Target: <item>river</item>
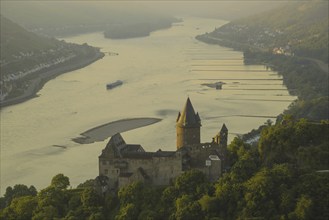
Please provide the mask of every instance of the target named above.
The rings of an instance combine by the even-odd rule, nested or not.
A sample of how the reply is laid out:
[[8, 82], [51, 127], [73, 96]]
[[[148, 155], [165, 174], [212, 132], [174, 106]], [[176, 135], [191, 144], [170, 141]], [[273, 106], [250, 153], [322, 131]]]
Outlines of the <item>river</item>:
[[[1, 195], [6, 187], [18, 184], [34, 185], [39, 190], [49, 185], [52, 177], [60, 172], [70, 178], [71, 185], [75, 186], [98, 175], [98, 157], [108, 140], [89, 144], [79, 144], [70, 140], [86, 130], [110, 122], [130, 118], [150, 117], [163, 119], [159, 122], [142, 128], [127, 131], [122, 134], [127, 143], [140, 143], [147, 151], [164, 150], [175, 150], [175, 121], [178, 113], [189, 96], [195, 109], [199, 112], [202, 122], [201, 139], [208, 142], [219, 130], [224, 122], [230, 131], [230, 140], [237, 134], [245, 133], [280, 114], [296, 97], [290, 96], [280, 76], [262, 66], [252, 65], [246, 67], [243, 63], [243, 54], [228, 48], [203, 43], [194, 39], [196, 35], [211, 31], [216, 27], [223, 25], [226, 21], [190, 17], [184, 19], [183, 23], [175, 24], [172, 28], [153, 32], [149, 37], [119, 40], [105, 39], [102, 33], [93, 33], [64, 38], [67, 42], [84, 43], [98, 47], [107, 54], [104, 58], [84, 68], [64, 74], [48, 82], [38, 94], [40, 96], [23, 103], [1, 109]], [[106, 84], [117, 80], [123, 80], [123, 85], [112, 90], [106, 90]], [[221, 91], [201, 84], [214, 83], [219, 81], [225, 82]], [[119, 54], [113, 56], [112, 52]]]

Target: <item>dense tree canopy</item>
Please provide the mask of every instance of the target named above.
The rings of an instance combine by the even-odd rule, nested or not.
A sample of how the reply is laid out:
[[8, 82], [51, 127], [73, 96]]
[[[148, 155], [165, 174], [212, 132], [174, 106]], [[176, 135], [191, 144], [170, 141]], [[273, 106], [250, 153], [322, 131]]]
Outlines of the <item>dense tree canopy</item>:
[[7, 188], [6, 192], [1, 199], [2, 203], [0, 214], [0, 219], [63, 219], [67, 220], [84, 219], [102, 220], [107, 219], [121, 220], [134, 219], [143, 220], [188, 219], [212, 220], [227, 219], [283, 219], [287, 220], [304, 219], [329, 219], [329, 198], [328, 198], [329, 190], [328, 156], [329, 152], [328, 134], [329, 122], [311, 123], [304, 119], [296, 120], [291, 116], [287, 116], [281, 121], [272, 126], [270, 122], [263, 126], [258, 146], [252, 146], [237, 138], [227, 147], [231, 169], [214, 183], [208, 183], [206, 176], [199, 170], [190, 170], [177, 177], [170, 186], [162, 187], [157, 187], [139, 182], [135, 182], [122, 188], [116, 192], [104, 192], [100, 191], [104, 177], [99, 177], [94, 180], [89, 180], [74, 189], [67, 189], [70, 180], [62, 174], [56, 175], [52, 180], [50, 186], [36, 193], [35, 188], [22, 185]]

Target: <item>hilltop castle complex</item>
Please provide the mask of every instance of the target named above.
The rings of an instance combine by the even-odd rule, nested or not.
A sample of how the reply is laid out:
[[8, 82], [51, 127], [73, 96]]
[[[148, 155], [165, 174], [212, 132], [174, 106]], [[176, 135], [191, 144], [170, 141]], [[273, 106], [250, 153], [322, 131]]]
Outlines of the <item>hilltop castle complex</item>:
[[200, 136], [201, 120], [197, 112], [196, 114], [189, 98], [188, 98], [182, 112], [179, 112], [176, 122], [177, 144], [177, 151], [167, 151], [159, 150], [155, 152], [146, 152], [140, 144], [127, 144], [120, 134], [113, 135], [99, 157], [99, 175], [107, 176], [109, 179], [109, 187], [112, 189], [119, 188], [135, 181], [140, 181], [156, 185], [169, 185], [171, 181], [185, 171], [192, 169], [197, 169], [203, 172], [207, 176], [210, 181], [214, 181], [219, 178], [226, 166], [226, 157], [228, 130], [224, 123], [218, 135], [217, 133], [212, 141], [207, 143], [200, 143]]

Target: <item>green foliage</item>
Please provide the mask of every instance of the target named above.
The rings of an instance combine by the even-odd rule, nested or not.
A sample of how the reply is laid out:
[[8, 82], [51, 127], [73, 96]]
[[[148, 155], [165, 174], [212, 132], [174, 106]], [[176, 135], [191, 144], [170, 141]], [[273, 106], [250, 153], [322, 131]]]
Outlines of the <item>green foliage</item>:
[[67, 192], [55, 187], [51, 186], [50, 186], [38, 192], [38, 204], [37, 208], [35, 212], [38, 217], [38, 218], [35, 219], [40, 219], [45, 218], [42, 216], [47, 216], [58, 217], [63, 216], [66, 211], [67, 207], [68, 196]]
[[[324, 123], [320, 124], [308, 122], [307, 120], [303, 119], [296, 122], [292, 119], [284, 119], [281, 124], [279, 124], [263, 129], [261, 138], [260, 138], [258, 147], [260, 155], [264, 164], [269, 165], [277, 163], [292, 163], [297, 164], [302, 167], [305, 167], [309, 169], [322, 169], [327, 167], [328, 163], [327, 156], [329, 152], [328, 148], [329, 144], [328, 136], [329, 130], [329, 123]], [[314, 154], [307, 154], [312, 152]]]
[[310, 173], [304, 173], [298, 177], [296, 191], [299, 199], [303, 196], [311, 200], [312, 202], [312, 206], [309, 206], [309, 211], [314, 219], [329, 219], [329, 200], [328, 196], [323, 196], [329, 194], [329, 177], [328, 173], [314, 172]]
[[63, 175], [64, 174], [58, 174], [52, 178], [51, 182], [51, 186], [62, 190], [67, 188], [70, 184], [69, 179], [68, 177]]
[[135, 204], [139, 203], [143, 198], [143, 191], [144, 187], [142, 183], [140, 182], [135, 182], [119, 190], [118, 195], [119, 198], [122, 205], [125, 205], [130, 203]]
[[131, 203], [126, 203], [128, 204], [123, 205], [120, 210], [118, 215], [115, 218], [115, 220], [135, 220], [138, 215], [138, 211], [137, 206]]
[[277, 219], [281, 214], [277, 204], [281, 204], [281, 198], [286, 195], [285, 193], [290, 191], [292, 180], [292, 170], [288, 165], [284, 164], [276, 165], [271, 169], [266, 168], [266, 167], [262, 169], [246, 182], [245, 183], [245, 190], [244, 197], [246, 204], [242, 211], [242, 215], [246, 218], [255, 217], [261, 217], [267, 219]]
[[254, 148], [249, 145], [245, 143], [240, 139], [239, 138], [235, 138], [228, 147], [229, 156], [230, 158], [229, 159], [231, 163], [232, 168], [231, 166], [230, 178], [234, 180], [236, 182], [241, 182], [249, 178], [257, 169], [259, 165], [259, 158], [258, 153]]
[[[306, 118], [310, 120], [317, 121], [323, 120], [329, 118], [328, 114], [329, 98], [328, 96], [323, 96], [323, 97], [307, 99], [308, 100], [302, 99], [300, 99], [293, 102], [285, 112], [284, 110], [284, 114], [290, 114], [294, 116], [296, 118]], [[319, 84], [324, 84], [327, 82], [325, 81]]]
[[217, 198], [215, 197], [210, 196], [206, 194], [201, 198], [198, 201], [200, 205], [201, 209], [204, 214], [207, 213], [208, 216], [213, 216], [218, 210], [219, 206], [219, 202]]
[[104, 215], [103, 216], [102, 212], [94, 212], [96, 213], [92, 213], [89, 217], [88, 220], [105, 220]]
[[37, 193], [36, 188], [33, 186], [27, 187], [26, 185], [20, 184], [16, 184], [13, 188], [11, 187], [7, 187], [3, 198], [2, 199], [1, 207], [0, 208], [5, 208], [5, 207], [10, 205], [11, 201], [16, 198], [18, 198], [24, 196], [35, 196]]
[[305, 195], [301, 195], [301, 196], [298, 200], [294, 213], [297, 219], [309, 219], [313, 216], [311, 212], [312, 206], [312, 200], [306, 196]]
[[177, 178], [174, 185], [179, 195], [188, 194], [194, 196], [195, 199], [199, 198], [204, 194], [208, 192], [209, 188], [209, 186], [206, 180], [206, 177], [204, 173], [200, 171], [196, 170], [191, 170], [186, 172]]
[[142, 211], [141, 212], [138, 217], [138, 220], [157, 220], [158, 218], [158, 214], [157, 212], [153, 210], [146, 209]]
[[203, 219], [203, 215], [200, 204], [196, 201], [190, 196], [186, 195], [183, 195], [183, 196], [177, 199], [176, 202], [176, 209], [175, 218], [178, 220], [182, 220], [199, 219]]
[[88, 179], [90, 180], [86, 180], [85, 182], [78, 185], [77, 188], [90, 188], [94, 187], [95, 183], [95, 180], [93, 179]]
[[329, 167], [327, 160], [328, 150], [328, 122], [316, 123], [311, 123], [304, 119], [296, 121], [292, 116], [286, 115], [280, 123], [265, 126], [260, 137], [259, 148], [247, 144], [237, 138], [228, 146], [231, 162], [231, 169], [227, 172], [215, 183], [209, 183], [203, 173], [197, 170], [186, 171], [175, 179], [172, 185], [165, 187], [156, 187], [139, 182], [135, 182], [122, 188], [117, 192], [111, 192], [101, 193], [94, 181], [89, 181], [76, 189], [65, 189], [68, 184], [55, 184], [67, 179], [60, 175], [54, 177], [51, 186], [40, 191], [37, 196], [19, 196], [21, 191], [26, 192], [27, 187], [19, 186], [8, 189], [5, 195], [13, 200], [0, 211], [0, 219], [62, 219], [67, 220], [86, 219], [101, 220], [105, 219], [120, 220], [158, 220], [175, 219], [179, 220], [202, 219], [213, 220], [236, 219], [284, 219], [288, 220], [305, 219], [329, 219], [328, 197], [329, 191], [329, 176], [327, 171]]
[[86, 207], [97, 207], [102, 205], [103, 204], [103, 200], [101, 195], [99, 195], [95, 189], [91, 188], [88, 188], [84, 190], [81, 196], [81, 201], [83, 206]]
[[50, 205], [50, 206], [41, 207], [43, 208], [38, 210], [33, 214], [32, 220], [42, 220], [51, 219], [55, 219], [60, 217], [57, 209], [56, 208], [56, 207]]
[[[293, 95], [297, 95], [300, 100], [293, 105], [297, 104], [301, 107], [306, 106], [303, 108], [299, 108], [304, 111], [299, 112], [300, 117], [312, 117], [311, 119], [317, 120], [318, 118], [323, 119], [328, 118], [328, 112], [325, 112], [323, 104], [329, 102], [324, 98], [328, 96], [328, 74], [323, 70], [312, 60], [306, 58], [277, 55], [271, 53], [254, 50], [244, 50], [244, 59], [246, 64], [262, 64], [268, 66], [275, 71], [282, 75], [284, 84], [288, 87], [289, 92]], [[318, 104], [321, 108], [318, 110], [310, 104]], [[320, 112], [320, 115], [315, 114]]]
[[284, 47], [289, 46], [289, 50], [295, 55], [303, 57], [311, 57], [322, 60], [327, 63], [328, 59], [328, 1], [303, 1], [288, 4], [281, 8], [277, 9], [229, 23], [217, 29], [209, 35], [223, 39], [229, 42], [232, 41], [244, 45], [246, 45], [239, 49], [252, 48], [261, 48], [264, 50], [271, 50], [276, 47]]
[[0, 219], [24, 220], [31, 219], [32, 217], [33, 212], [35, 209], [37, 205], [37, 198], [33, 196], [21, 196], [23, 197], [18, 197], [13, 199], [9, 206], [4, 209], [0, 214]]

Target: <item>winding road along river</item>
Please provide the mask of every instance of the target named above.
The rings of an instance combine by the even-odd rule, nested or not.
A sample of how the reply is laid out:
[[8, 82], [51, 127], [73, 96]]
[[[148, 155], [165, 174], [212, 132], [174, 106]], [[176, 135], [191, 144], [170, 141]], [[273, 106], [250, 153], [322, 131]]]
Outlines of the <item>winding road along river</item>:
[[[243, 61], [243, 54], [224, 47], [205, 44], [194, 39], [196, 35], [211, 31], [216, 27], [223, 25], [226, 21], [190, 17], [184, 19], [183, 23], [175, 24], [172, 28], [153, 32], [150, 37], [120, 40], [105, 39], [102, 33], [94, 33], [65, 38], [67, 42], [84, 43], [99, 47], [107, 54], [104, 58], [82, 69], [66, 73], [48, 82], [40, 92], [38, 97], [23, 103], [1, 109], [1, 195], [7, 187], [17, 184], [35, 185], [39, 190], [49, 185], [52, 177], [58, 173], [63, 173], [68, 176], [73, 186], [98, 175], [98, 157], [108, 140], [87, 144], [79, 144], [71, 141], [81, 133], [91, 128], [115, 121], [132, 118], [158, 118], [163, 120], [154, 124], [122, 133], [127, 143], [140, 143], [147, 151], [164, 150], [175, 150], [175, 120], [189, 96], [195, 109], [200, 115], [202, 122], [201, 140], [205, 142], [210, 140], [219, 130], [224, 122], [228, 126], [231, 140], [235, 134], [245, 133], [262, 124], [268, 119], [272, 119], [286, 109], [295, 97], [290, 96], [282, 82], [281, 77], [262, 66], [244, 66]], [[112, 90], [106, 90], [106, 84], [117, 80], [123, 80], [123, 85]], [[219, 81], [225, 82], [221, 91], [202, 84], [211, 84]]]

